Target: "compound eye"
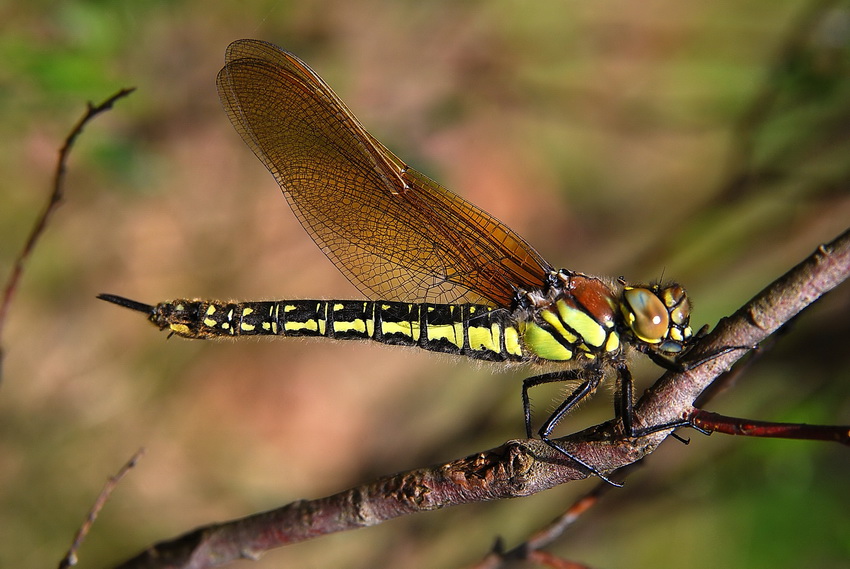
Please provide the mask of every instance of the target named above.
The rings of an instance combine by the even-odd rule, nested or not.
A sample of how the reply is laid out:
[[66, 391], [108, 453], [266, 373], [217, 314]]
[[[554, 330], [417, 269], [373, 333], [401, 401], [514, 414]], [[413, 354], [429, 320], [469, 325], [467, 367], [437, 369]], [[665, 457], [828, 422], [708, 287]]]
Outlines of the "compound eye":
[[690, 305], [688, 300], [685, 298], [670, 312], [671, 318], [676, 325], [681, 326], [687, 326], [690, 316]]
[[628, 307], [630, 320], [629, 325], [636, 336], [642, 341], [655, 344], [665, 338], [669, 327], [669, 316], [666, 308], [660, 299], [648, 289], [642, 288], [629, 288], [624, 293], [624, 299]]

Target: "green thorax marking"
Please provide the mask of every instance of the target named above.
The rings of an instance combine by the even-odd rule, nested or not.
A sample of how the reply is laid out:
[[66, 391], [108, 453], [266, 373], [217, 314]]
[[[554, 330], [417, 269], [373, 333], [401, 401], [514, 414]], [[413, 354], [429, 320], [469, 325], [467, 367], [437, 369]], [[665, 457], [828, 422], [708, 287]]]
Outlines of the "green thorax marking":
[[526, 298], [530, 305], [525, 321], [522, 327], [525, 346], [540, 359], [554, 361], [565, 361], [577, 359], [595, 359], [601, 356], [615, 357], [621, 353], [620, 333], [617, 324], [620, 319], [617, 296], [608, 285], [599, 279], [574, 273], [559, 275], [561, 286], [555, 287], [547, 294], [537, 293], [527, 293]]

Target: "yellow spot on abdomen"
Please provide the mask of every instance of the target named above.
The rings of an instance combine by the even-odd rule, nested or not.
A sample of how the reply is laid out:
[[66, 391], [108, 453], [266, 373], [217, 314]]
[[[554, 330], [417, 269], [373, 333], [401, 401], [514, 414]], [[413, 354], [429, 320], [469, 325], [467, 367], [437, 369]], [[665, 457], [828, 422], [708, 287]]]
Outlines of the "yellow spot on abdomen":
[[306, 321], [300, 322], [286, 322], [284, 325], [284, 331], [289, 332], [296, 332], [305, 330], [310, 331], [318, 331], [319, 328], [318, 323], [315, 319], [311, 319]]
[[521, 357], [523, 355], [521, 343], [520, 343], [518, 330], [514, 326], [509, 326], [504, 329], [504, 337], [505, 349], [509, 354]]
[[168, 328], [178, 335], [190, 336], [191, 334], [189, 327], [183, 324], [170, 324]]
[[352, 331], [363, 333], [365, 333], [367, 328], [366, 323], [363, 319], [358, 319], [351, 321], [334, 321], [333, 326], [334, 332], [338, 332], [340, 333]]
[[430, 325], [427, 326], [427, 340], [432, 341], [444, 339], [450, 342], [459, 348], [463, 348], [463, 324], [460, 322], [450, 324]]
[[405, 336], [412, 339], [414, 341], [418, 341], [420, 334], [420, 325], [418, 321], [386, 322], [382, 322], [382, 332], [385, 334], [397, 334]]
[[500, 326], [496, 323], [493, 323], [490, 328], [475, 326], [468, 326], [469, 347], [473, 350], [488, 350], [492, 352], [500, 352], [499, 339]]

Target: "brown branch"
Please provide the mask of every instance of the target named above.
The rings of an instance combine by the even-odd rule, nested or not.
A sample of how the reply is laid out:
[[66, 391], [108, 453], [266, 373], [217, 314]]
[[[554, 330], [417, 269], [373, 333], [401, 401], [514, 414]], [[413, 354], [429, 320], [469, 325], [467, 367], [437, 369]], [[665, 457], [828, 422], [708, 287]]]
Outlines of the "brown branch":
[[[380, 478], [326, 498], [295, 502], [281, 508], [229, 522], [202, 527], [172, 541], [162, 542], [122, 564], [120, 568], [192, 568], [215, 567], [240, 558], [255, 559], [269, 549], [340, 531], [375, 525], [399, 516], [463, 504], [527, 496], [588, 475], [558, 451], [538, 439], [511, 440], [500, 447], [436, 466], [414, 470]], [[755, 346], [806, 307], [850, 276], [850, 231], [846, 232], [775, 281], [732, 316], [722, 320], [713, 332], [702, 339], [689, 356], [696, 361], [706, 354], [715, 354], [730, 346]], [[649, 427], [687, 418], [694, 412], [693, 402], [712, 382], [746, 352], [734, 349], [685, 372], [667, 372], [635, 406], [636, 427]], [[612, 421], [558, 440], [565, 450], [606, 473], [634, 463], [651, 453], [671, 431], [662, 431], [635, 439], [618, 436], [619, 422]]]
[[98, 105], [93, 105], [89, 103], [86, 111], [67, 136], [59, 152], [53, 180], [52, 191], [44, 208], [37, 220], [24, 246], [16, 259], [11, 273], [4, 289], [3, 297], [0, 303], [0, 379], [2, 379], [2, 367], [3, 357], [2, 336], [8, 311], [24, 269], [25, 264], [47, 226], [49, 219], [64, 199], [64, 190], [68, 156], [73, 146], [86, 124], [98, 115], [110, 109], [116, 101], [132, 93], [136, 88], [124, 88], [114, 94]]
[[[547, 546], [557, 539], [584, 514], [597, 504], [603, 495], [616, 487], [608, 483], [600, 481], [593, 489], [578, 499], [563, 513], [554, 519], [544, 527], [533, 534], [529, 539], [508, 551], [503, 551], [501, 540], [498, 540], [492, 552], [469, 569], [498, 569], [513, 561], [527, 560], [545, 565], [546, 561], [537, 558], [536, 556], [547, 555], [539, 550]], [[558, 559], [556, 563], [567, 563], [569, 568], [584, 569], [583, 565]], [[621, 475], [632, 466], [620, 470], [617, 474]]]
[[78, 530], [67, 553], [60, 562], [58, 566], [59, 569], [66, 569], [76, 565], [78, 560], [77, 552], [91, 529], [99, 513], [106, 503], [109, 498], [120, 482], [138, 462], [141, 457], [144, 453], [143, 447], [133, 455], [128, 462], [123, 465], [115, 475], [110, 477], [96, 499], [92, 507], [89, 511], [83, 523]]
[[696, 409], [689, 419], [695, 427], [711, 432], [719, 432], [724, 434], [768, 438], [798, 439], [811, 441], [815, 440], [833, 442], [850, 446], [850, 429], [846, 426], [818, 425], [791, 423], [782, 423], [759, 421], [725, 416], [700, 409]]

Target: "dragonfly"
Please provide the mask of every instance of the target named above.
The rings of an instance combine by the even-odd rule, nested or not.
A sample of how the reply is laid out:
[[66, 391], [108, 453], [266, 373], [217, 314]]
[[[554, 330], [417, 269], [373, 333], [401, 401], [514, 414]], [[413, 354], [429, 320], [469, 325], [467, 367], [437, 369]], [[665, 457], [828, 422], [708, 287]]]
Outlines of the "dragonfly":
[[233, 126], [274, 177], [301, 225], [331, 261], [366, 298], [351, 300], [286, 300], [239, 302], [185, 298], [150, 305], [107, 293], [98, 298], [144, 313], [157, 328], [192, 340], [261, 335], [367, 340], [458, 355], [491, 362], [522, 363], [553, 370], [524, 379], [521, 393], [527, 437], [533, 436], [529, 389], [544, 384], [564, 381], [576, 385], [539, 428], [536, 435], [586, 471], [611, 482], [592, 465], [569, 453], [551, 436], [554, 429], [579, 402], [594, 393], [607, 375], [616, 374], [620, 396], [614, 407], [628, 434], [635, 435], [632, 414], [632, 378], [626, 362], [630, 353], [642, 353], [669, 370], [697, 337], [690, 328], [690, 301], [684, 288], [676, 283], [634, 284], [553, 267], [526, 241], [500, 221], [405, 163], [367, 132], [335, 92], [300, 58], [268, 42], [246, 39], [231, 43], [216, 82], [220, 99]]

